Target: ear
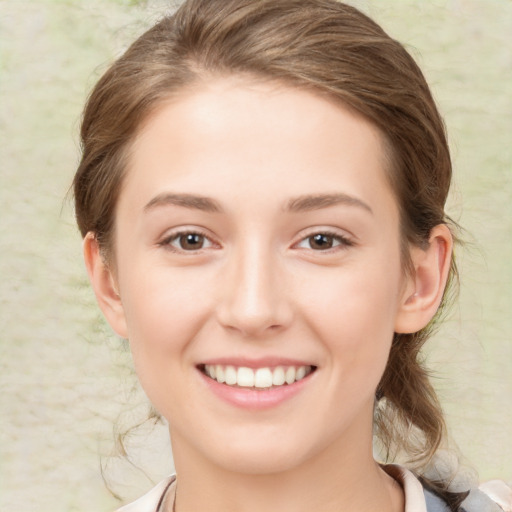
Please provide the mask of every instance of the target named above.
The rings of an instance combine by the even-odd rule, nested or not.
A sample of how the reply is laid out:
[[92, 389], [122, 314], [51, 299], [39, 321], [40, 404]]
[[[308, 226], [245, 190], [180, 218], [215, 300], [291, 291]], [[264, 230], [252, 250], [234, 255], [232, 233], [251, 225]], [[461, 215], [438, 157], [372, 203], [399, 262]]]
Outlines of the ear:
[[430, 235], [429, 244], [426, 249], [415, 247], [411, 248], [411, 257], [413, 268], [411, 275], [407, 276], [395, 325], [395, 333], [411, 333], [419, 331], [427, 325], [434, 316], [441, 302], [446, 284], [451, 263], [453, 240], [450, 230], [446, 225], [440, 224], [433, 228]]
[[101, 253], [99, 245], [94, 233], [90, 232], [85, 236], [83, 243], [83, 251], [85, 263], [89, 278], [97, 299], [99, 305], [105, 317], [110, 325], [117, 334], [123, 338], [127, 338], [127, 329], [122, 301], [118, 291], [115, 276], [105, 261]]

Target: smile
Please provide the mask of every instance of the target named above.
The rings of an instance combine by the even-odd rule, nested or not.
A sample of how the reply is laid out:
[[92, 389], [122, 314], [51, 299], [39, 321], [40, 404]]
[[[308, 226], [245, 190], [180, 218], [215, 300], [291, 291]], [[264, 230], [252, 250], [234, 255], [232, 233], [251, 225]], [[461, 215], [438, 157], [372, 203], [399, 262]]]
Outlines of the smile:
[[273, 388], [290, 385], [303, 379], [317, 368], [309, 365], [293, 366], [282, 366], [270, 367], [250, 368], [242, 366], [238, 367], [230, 365], [213, 365], [205, 364], [198, 368], [206, 375], [217, 382], [229, 386], [242, 388], [265, 389]]

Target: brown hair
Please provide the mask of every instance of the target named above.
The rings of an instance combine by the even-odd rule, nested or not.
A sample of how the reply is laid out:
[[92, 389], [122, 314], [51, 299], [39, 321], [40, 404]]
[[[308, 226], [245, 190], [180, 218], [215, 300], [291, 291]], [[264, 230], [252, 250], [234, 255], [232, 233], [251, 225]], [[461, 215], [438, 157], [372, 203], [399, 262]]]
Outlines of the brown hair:
[[[388, 148], [389, 176], [400, 209], [404, 266], [408, 269], [408, 244], [426, 245], [433, 226], [448, 222], [444, 208], [451, 180], [451, 162], [443, 123], [422, 72], [402, 45], [388, 36], [381, 27], [355, 8], [333, 0], [188, 0], [171, 16], [165, 18], [140, 37], [104, 75], [94, 89], [85, 108], [81, 132], [83, 155], [74, 180], [76, 215], [81, 233], [93, 232], [107, 255], [113, 250], [114, 213], [125, 170], [129, 145], [145, 119], [166, 99], [187, 87], [216, 75], [245, 74], [311, 90], [338, 100], [358, 112], [379, 127]], [[419, 468], [430, 460], [443, 438], [445, 429], [441, 408], [420, 359], [420, 350], [431, 330], [433, 323], [418, 333], [395, 335], [387, 367], [377, 390], [378, 405], [375, 416], [376, 432], [391, 459], [398, 452], [406, 452]], [[457, 273], [452, 261], [451, 278]]]

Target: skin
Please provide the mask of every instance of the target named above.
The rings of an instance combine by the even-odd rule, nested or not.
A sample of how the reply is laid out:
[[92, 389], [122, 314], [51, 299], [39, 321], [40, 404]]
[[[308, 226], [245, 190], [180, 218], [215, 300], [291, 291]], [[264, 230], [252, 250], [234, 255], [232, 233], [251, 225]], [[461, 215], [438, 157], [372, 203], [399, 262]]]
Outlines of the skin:
[[[116, 211], [115, 256], [109, 266], [103, 261], [93, 234], [86, 236], [84, 247], [86, 265], [101, 308], [115, 331], [130, 342], [137, 374], [151, 401], [169, 422], [178, 483], [176, 511], [244, 511], [403, 511], [402, 489], [375, 462], [372, 455], [372, 422], [375, 391], [386, 364], [394, 332], [413, 332], [425, 326], [437, 310], [446, 280], [451, 250], [451, 237], [445, 225], [433, 229], [428, 249], [411, 248], [414, 273], [405, 275], [400, 258], [400, 229], [397, 203], [386, 177], [386, 161], [380, 134], [372, 124], [342, 106], [300, 89], [234, 78], [221, 78], [186, 92], [161, 106], [145, 123], [132, 147], [130, 164]], [[232, 406], [210, 392], [197, 365], [211, 359], [240, 357], [254, 359], [269, 356], [303, 361], [317, 368], [297, 394], [277, 406], [258, 411]], [[305, 208], [296, 198], [335, 194], [338, 200]], [[193, 232], [204, 236], [195, 247], [183, 246], [178, 235]], [[185, 202], [180, 194], [211, 198], [218, 211], [204, 210], [205, 201]], [[328, 232], [327, 249], [316, 246], [311, 236]]]

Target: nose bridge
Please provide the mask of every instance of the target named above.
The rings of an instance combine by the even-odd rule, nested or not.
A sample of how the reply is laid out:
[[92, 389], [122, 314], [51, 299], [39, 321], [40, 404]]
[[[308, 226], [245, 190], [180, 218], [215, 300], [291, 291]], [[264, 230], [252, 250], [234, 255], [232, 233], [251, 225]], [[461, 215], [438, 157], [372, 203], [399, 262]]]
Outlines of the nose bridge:
[[248, 237], [232, 252], [226, 271], [226, 285], [221, 303], [219, 307], [219, 319], [223, 325], [237, 330], [245, 336], [261, 335], [268, 330], [274, 330], [285, 325], [290, 319], [290, 309], [286, 295], [286, 289], [280, 265], [278, 254], [271, 248], [269, 243], [255, 237]]

